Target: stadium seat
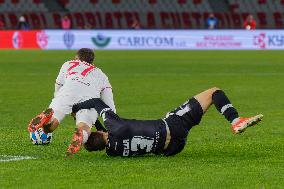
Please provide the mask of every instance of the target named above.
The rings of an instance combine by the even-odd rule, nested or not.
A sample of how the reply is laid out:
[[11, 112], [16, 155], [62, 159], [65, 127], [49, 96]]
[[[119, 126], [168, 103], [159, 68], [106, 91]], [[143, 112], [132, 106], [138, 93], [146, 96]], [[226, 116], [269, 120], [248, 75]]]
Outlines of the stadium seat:
[[59, 0], [59, 2], [62, 6], [66, 7], [67, 4], [69, 4], [69, 0]]
[[41, 28], [41, 24], [39, 16], [35, 13], [31, 13], [30, 15], [31, 21], [30, 25], [31, 23], [31, 28]]
[[120, 0], [112, 0], [112, 4], [119, 4], [120, 2]]
[[41, 2], [41, 0], [33, 0], [33, 3], [36, 4], [40, 4]]
[[96, 22], [94, 14], [91, 12], [86, 12], [85, 14], [86, 22], [87, 26], [91, 28], [94, 28], [96, 26]]
[[6, 23], [4, 14], [1, 14], [0, 12], [0, 19], [3, 23], [5, 27], [6, 25]]
[[230, 3], [229, 8], [231, 12], [236, 12], [239, 7], [239, 4], [237, 3], [233, 3], [235, 4], [231, 4]]
[[265, 27], [267, 24], [267, 17], [265, 13], [266, 12], [258, 12], [257, 15], [258, 20], [258, 24], [257, 28], [261, 28], [260, 29]]
[[151, 4], [154, 5], [152, 4], [157, 4], [157, 0], [150, 0], [148, 1], [150, 5]]
[[19, 2], [19, 0], [11, 0], [11, 3], [14, 4], [18, 4]]
[[44, 13], [38, 13], [41, 20], [42, 26], [42, 28], [49, 28], [47, 27], [49, 23], [50, 26], [50, 22], [47, 23], [47, 20]]
[[180, 4], [181, 5], [186, 4], [186, 0], [178, 0], [178, 4]]
[[196, 4], [201, 4], [202, 0], [193, 0], [193, 3]]
[[61, 28], [61, 15], [57, 13], [53, 13], [52, 16], [54, 24], [56, 29]]
[[11, 28], [16, 29], [18, 24], [18, 18], [16, 14], [14, 13], [9, 13], [8, 16], [10, 22]]
[[282, 14], [279, 12], [275, 12], [273, 15], [275, 24], [276, 26], [276, 28], [283, 28]]
[[98, 2], [98, 0], [90, 0], [90, 3], [95, 4], [99, 3]]
[[[72, 16], [72, 20], [74, 25], [74, 29], [86, 27], [95, 27], [102, 28], [106, 27], [106, 20], [110, 20], [111, 24], [108, 23], [108, 27], [123, 28], [129, 28], [134, 19], [138, 19], [144, 27], [157, 28], [161, 27], [166, 28], [190, 28], [204, 28], [204, 21], [210, 12], [214, 12], [208, 0], [119, 0], [59, 0], [58, 1]], [[264, 0], [227, 0], [230, 12], [216, 12], [221, 28], [226, 28], [231, 27], [235, 28], [242, 27], [242, 22], [248, 13], [255, 15], [258, 24], [263, 28], [271, 28], [275, 27], [280, 28], [283, 17], [284, 0], [276, 0], [272, 1]], [[51, 12], [48, 11], [43, 0], [0, 0], [0, 12], [5, 14], [6, 22], [9, 27], [12, 25], [9, 18], [8, 13], [15, 13], [18, 19], [22, 11], [27, 13], [32, 25], [36, 27], [41, 27], [45, 22], [45, 26], [51, 26], [51, 28], [60, 28], [61, 15], [66, 14], [65, 12], [56, 12], [56, 16]], [[105, 17], [106, 13], [108, 18]], [[261, 21], [259, 24], [259, 18]]]
[[266, 0], [258, 0], [258, 4], [266, 4]]
[[80, 12], [77, 12], [73, 14], [74, 19], [75, 23], [76, 26], [80, 29], [84, 29], [85, 28], [85, 24], [84, 17]]

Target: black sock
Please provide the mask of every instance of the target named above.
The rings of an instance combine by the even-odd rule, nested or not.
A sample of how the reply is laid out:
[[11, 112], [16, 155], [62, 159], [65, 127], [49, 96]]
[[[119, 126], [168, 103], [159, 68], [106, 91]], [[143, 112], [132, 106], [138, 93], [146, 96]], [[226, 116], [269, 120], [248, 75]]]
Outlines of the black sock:
[[214, 92], [212, 96], [212, 100], [217, 110], [223, 115], [224, 115], [227, 120], [231, 123], [237, 118], [239, 117], [237, 110], [235, 109], [228, 98], [222, 90], [218, 90]]

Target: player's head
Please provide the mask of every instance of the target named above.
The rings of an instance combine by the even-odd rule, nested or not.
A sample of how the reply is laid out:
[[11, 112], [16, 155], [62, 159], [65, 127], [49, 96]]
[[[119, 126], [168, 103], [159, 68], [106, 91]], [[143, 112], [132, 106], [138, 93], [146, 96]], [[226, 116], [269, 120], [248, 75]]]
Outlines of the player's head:
[[106, 136], [105, 138], [106, 133], [101, 131], [97, 131], [95, 132], [91, 132], [91, 133], [87, 141], [84, 145], [84, 146], [86, 150], [91, 152], [92, 151], [100, 151], [104, 149], [105, 149], [106, 145]]
[[84, 61], [88, 63], [93, 64], [94, 58], [95, 60], [95, 55], [93, 50], [88, 48], [82, 48], [78, 50], [77, 53], [76, 58], [80, 60], [80, 61]]

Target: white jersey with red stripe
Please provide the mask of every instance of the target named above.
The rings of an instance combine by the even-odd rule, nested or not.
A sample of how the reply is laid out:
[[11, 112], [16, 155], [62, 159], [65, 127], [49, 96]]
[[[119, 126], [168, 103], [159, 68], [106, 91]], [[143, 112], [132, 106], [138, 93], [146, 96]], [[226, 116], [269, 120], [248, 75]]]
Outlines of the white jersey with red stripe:
[[[98, 68], [93, 65], [86, 62], [81, 61], [77, 60], [72, 60], [64, 63], [61, 68], [56, 80], [56, 86], [54, 97], [49, 107], [53, 108], [55, 112], [55, 118], [57, 118], [59, 122], [66, 116], [64, 115], [70, 114], [72, 110], [72, 106], [76, 103], [84, 101], [93, 98], [100, 98], [115, 111], [115, 108], [113, 100], [113, 96], [110, 83], [107, 76]], [[95, 122], [97, 117], [96, 112], [92, 114]]]
[[56, 96], [64, 96], [68, 95], [77, 96], [82, 96], [95, 97], [100, 98], [100, 94], [103, 89], [107, 88], [111, 88], [111, 86], [106, 75], [98, 68], [91, 64], [77, 60], [72, 60], [74, 61], [69, 61], [64, 63], [61, 68], [58, 76], [56, 80], [57, 84], [62, 86], [58, 92], [57, 92]]

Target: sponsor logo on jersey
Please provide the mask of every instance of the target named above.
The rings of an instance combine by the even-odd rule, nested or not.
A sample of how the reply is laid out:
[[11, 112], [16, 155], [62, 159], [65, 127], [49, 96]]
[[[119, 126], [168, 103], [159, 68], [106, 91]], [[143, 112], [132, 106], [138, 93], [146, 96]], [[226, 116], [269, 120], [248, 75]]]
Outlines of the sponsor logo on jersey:
[[98, 36], [92, 37], [92, 41], [97, 47], [102, 48], [106, 47], [109, 43], [110, 43], [111, 39], [110, 37], [107, 37], [99, 33], [99, 34], [96, 35]]
[[125, 139], [124, 141], [123, 139], [123, 148], [124, 146], [123, 152], [123, 156], [129, 156], [130, 148], [129, 139]]
[[75, 35], [71, 32], [65, 32], [63, 36], [63, 40], [65, 45], [68, 49], [71, 49], [72, 45], [73, 46], [75, 39]]
[[21, 48], [23, 44], [23, 37], [21, 33], [21, 32], [16, 31], [16, 32], [13, 33], [12, 42], [14, 48], [17, 49]]
[[48, 38], [47, 34], [43, 31], [38, 32], [36, 33], [36, 37], [37, 43], [41, 49], [45, 49], [47, 47], [48, 43]]

